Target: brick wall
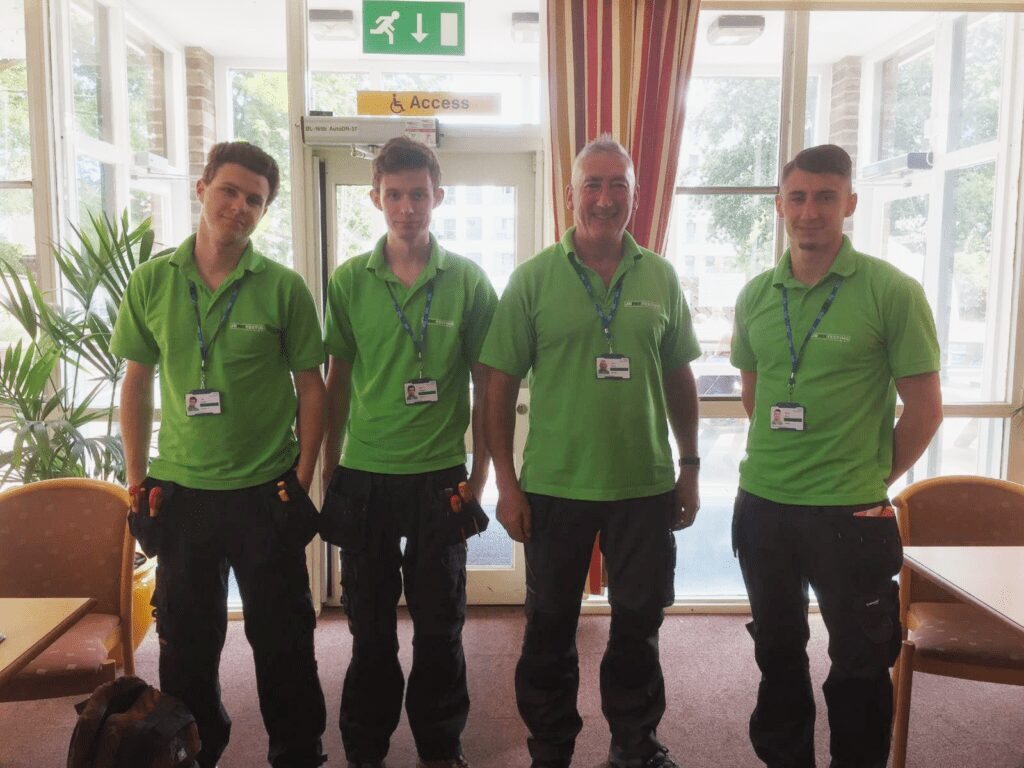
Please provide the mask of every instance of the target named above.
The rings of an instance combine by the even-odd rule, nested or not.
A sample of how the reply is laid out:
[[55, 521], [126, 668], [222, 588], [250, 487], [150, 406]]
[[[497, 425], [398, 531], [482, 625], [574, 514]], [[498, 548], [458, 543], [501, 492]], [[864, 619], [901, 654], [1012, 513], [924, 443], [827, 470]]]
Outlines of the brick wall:
[[[186, 55], [186, 72], [190, 193], [201, 176], [209, 150], [216, 141], [214, 74], [214, 57], [203, 49], [198, 47], [187, 47], [185, 51]], [[198, 200], [192, 199], [192, 229], [197, 228], [201, 209]]]

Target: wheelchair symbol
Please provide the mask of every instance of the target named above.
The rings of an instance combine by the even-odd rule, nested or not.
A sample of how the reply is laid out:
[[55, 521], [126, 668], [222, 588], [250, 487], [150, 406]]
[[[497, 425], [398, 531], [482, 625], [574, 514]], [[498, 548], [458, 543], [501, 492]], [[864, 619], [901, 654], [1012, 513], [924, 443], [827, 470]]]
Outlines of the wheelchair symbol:
[[404, 106], [398, 98], [397, 94], [393, 93], [393, 97], [390, 106], [391, 111], [396, 114], [404, 113], [405, 109]]

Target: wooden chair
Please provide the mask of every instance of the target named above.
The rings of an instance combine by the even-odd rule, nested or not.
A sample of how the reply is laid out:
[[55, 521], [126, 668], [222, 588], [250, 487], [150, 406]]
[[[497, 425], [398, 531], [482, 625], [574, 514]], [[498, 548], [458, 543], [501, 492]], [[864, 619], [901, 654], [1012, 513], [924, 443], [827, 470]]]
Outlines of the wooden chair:
[[[903, 566], [900, 577], [900, 608], [905, 641], [894, 672], [895, 690], [892, 768], [905, 768], [913, 673], [920, 672], [979, 681], [1024, 685], [1024, 638], [1017, 632], [973, 606], [964, 603]], [[1007, 481], [973, 476], [947, 476], [913, 483], [894, 499], [903, 544], [917, 546], [989, 546], [1024, 545], [1024, 486]]]
[[41, 481], [0, 492], [0, 597], [93, 597], [97, 601], [93, 609], [0, 690], [0, 701], [18, 701], [89, 693], [102, 683], [113, 680], [119, 664], [127, 675], [134, 674], [134, 648], [132, 642], [132, 572], [135, 543], [127, 527], [128, 494], [123, 487], [102, 481], [76, 478]]

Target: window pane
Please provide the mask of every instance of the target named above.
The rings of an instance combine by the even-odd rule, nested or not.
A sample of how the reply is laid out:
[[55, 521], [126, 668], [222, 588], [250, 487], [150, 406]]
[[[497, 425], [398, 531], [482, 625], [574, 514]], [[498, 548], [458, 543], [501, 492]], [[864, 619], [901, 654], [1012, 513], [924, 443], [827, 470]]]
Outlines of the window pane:
[[737, 560], [733, 556], [731, 541], [731, 520], [739, 479], [738, 463], [744, 454], [748, 422], [744, 419], [700, 419], [699, 440], [702, 456], [702, 465], [700, 482], [701, 508], [693, 527], [675, 533], [678, 549], [675, 588], [677, 600], [712, 597], [745, 597], [746, 593]]
[[[33, 210], [32, 205], [32, 191], [28, 189], [0, 189], [0, 260], [18, 269], [38, 275], [38, 265], [35, 252]], [[21, 326], [5, 311], [0, 308], [0, 349], [19, 340], [27, 337]], [[5, 295], [0, 287], [0, 297]]]
[[79, 130], [93, 138], [110, 140], [110, 127], [107, 112], [107, 96], [110, 86], [105, 56], [108, 49], [105, 31], [106, 9], [91, 0], [85, 0], [82, 4], [71, 4], [69, 13], [71, 45], [72, 89], [76, 122]]
[[959, 82], [962, 89], [960, 102], [955, 112], [959, 125], [956, 138], [958, 146], [965, 147], [996, 139], [998, 130], [1005, 17], [993, 14], [975, 21], [969, 25], [959, 48], [953, 55], [962, 60], [963, 74]]
[[[165, 53], [138, 32], [128, 38], [127, 55], [128, 112], [132, 153], [145, 155], [149, 153], [167, 158], [166, 136], [167, 132], [167, 117], [165, 83]], [[145, 165], [137, 159], [136, 164]]]
[[879, 160], [911, 152], [927, 151], [932, 147], [928, 129], [932, 103], [933, 48], [929, 48], [909, 56], [891, 58], [884, 62], [882, 80], [881, 137]]
[[117, 216], [113, 208], [113, 187], [114, 171], [112, 166], [87, 155], [79, 155], [77, 159], [77, 189], [79, 222], [81, 226], [89, 227], [90, 215], [101, 216], [105, 212], [113, 218]]
[[310, 108], [314, 110], [331, 112], [336, 116], [353, 116], [357, 114], [356, 99], [357, 90], [369, 90], [369, 75], [364, 73], [315, 72], [312, 75], [312, 82]]
[[[513, 187], [482, 185], [453, 185], [445, 187], [445, 200], [433, 213], [431, 229], [445, 247], [476, 262], [483, 268], [496, 291], [500, 294], [504, 289], [515, 264], [514, 245], [516, 195]], [[454, 229], [455, 237], [441, 237], [445, 232]]]
[[700, 395], [736, 396], [739, 392], [739, 373], [728, 363], [736, 295], [747, 281], [772, 265], [774, 251], [775, 213], [773, 198], [767, 195], [680, 195], [675, 196], [666, 255], [676, 268], [693, 317], [694, 328], [702, 349], [702, 355], [693, 365]]
[[890, 489], [890, 496], [894, 496], [911, 482], [941, 475], [978, 475], [992, 477], [1002, 477], [1002, 448], [1006, 429], [1013, 428], [1007, 420], [992, 418], [946, 417], [925, 454], [904, 477], [898, 480]]
[[1012, 145], [1019, 126], [1000, 134], [1002, 103], [1018, 112], [1020, 95], [1001, 63], [1007, 57], [1005, 28], [1020, 24], [1021, 14], [991, 14], [884, 12], [813, 12], [810, 24], [809, 69], [829, 74], [832, 83], [827, 125], [821, 127], [814, 139], [840, 144], [854, 157], [858, 206], [847, 231], [858, 250], [883, 258], [921, 282], [935, 318], [942, 355], [943, 396], [946, 403], [996, 402], [1007, 398], [1014, 262], [1013, 222], [1004, 218], [1020, 206], [1016, 173], [1002, 171], [1001, 149]]
[[370, 185], [337, 185], [336, 190], [337, 222], [337, 264], [331, 265], [331, 271], [346, 260], [370, 250], [386, 230], [382, 212], [373, 205], [369, 195]]
[[[693, 75], [688, 86], [684, 127], [677, 184], [689, 186], [774, 186], [777, 178], [784, 14], [780, 12], [744, 13], [741, 20], [733, 13], [708, 10], [701, 13], [698, 26]], [[763, 21], [763, 32], [739, 39], [724, 32], [752, 19]]]
[[770, 186], [776, 184], [778, 164], [780, 77], [753, 77], [717, 76], [713, 77], [693, 77], [689, 86], [678, 183], [687, 186]]
[[287, 88], [286, 72], [282, 71], [237, 70], [231, 73], [233, 117], [233, 138], [246, 140], [259, 146], [276, 160], [280, 170], [280, 184], [278, 193], [253, 235], [254, 246], [270, 259], [289, 266], [293, 264], [291, 217], [291, 194]]
[[[26, 180], [31, 178], [31, 165], [26, 62], [20, 58], [0, 58], [0, 180]], [[14, 35], [20, 40], [23, 36], [23, 24], [17, 22], [13, 28]], [[0, 26], [6, 26], [8, 12], [0, 8]], [[18, 52], [18, 56], [24, 56], [23, 50]]]
[[924, 269], [927, 245], [926, 230], [929, 208], [929, 198], [925, 195], [916, 195], [884, 203], [882, 252], [880, 256], [920, 282], [924, 280]]
[[140, 224], [147, 218], [151, 219], [151, 228], [154, 233], [154, 251], [178, 245], [169, 241], [168, 213], [171, 199], [170, 192], [163, 194], [147, 190], [133, 189], [131, 193], [129, 214], [131, 225], [136, 226]]
[[937, 309], [936, 318], [943, 354], [942, 374], [946, 398], [958, 401], [996, 399], [991, 395], [997, 391], [1002, 395], [1003, 388], [991, 379], [991, 364], [987, 372], [985, 364], [989, 289], [991, 278], [991, 247], [995, 165], [990, 163], [981, 166], [957, 171], [952, 174], [953, 208], [952, 242], [945, 245], [952, 250], [952, 271], [940, 271], [939, 296], [949, 296]]

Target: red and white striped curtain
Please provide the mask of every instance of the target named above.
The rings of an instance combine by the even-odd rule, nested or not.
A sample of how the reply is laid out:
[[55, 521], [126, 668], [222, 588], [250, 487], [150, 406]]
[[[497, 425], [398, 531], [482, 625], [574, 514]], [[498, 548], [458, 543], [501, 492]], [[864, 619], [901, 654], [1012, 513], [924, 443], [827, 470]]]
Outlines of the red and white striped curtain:
[[628, 229], [640, 244], [659, 252], [665, 245], [683, 125], [686, 88], [692, 66], [699, 0], [547, 0], [547, 18], [550, 109], [556, 227], [559, 236], [572, 222], [572, 214], [565, 206], [564, 191], [571, 178], [572, 160], [588, 141], [603, 133], [609, 133], [630, 151], [637, 172], [639, 207]]
[[[607, 132], [629, 150], [636, 170], [639, 204], [628, 228], [639, 244], [661, 253], [666, 241], [684, 119], [685, 93], [691, 71], [695, 45], [699, 0], [547, 0], [547, 15], [551, 142], [553, 155], [555, 220], [558, 237], [573, 223], [572, 214], [565, 205], [565, 187], [570, 183], [572, 160], [588, 141]], [[603, 585], [599, 545], [596, 541], [587, 587], [591, 593], [599, 593]]]

